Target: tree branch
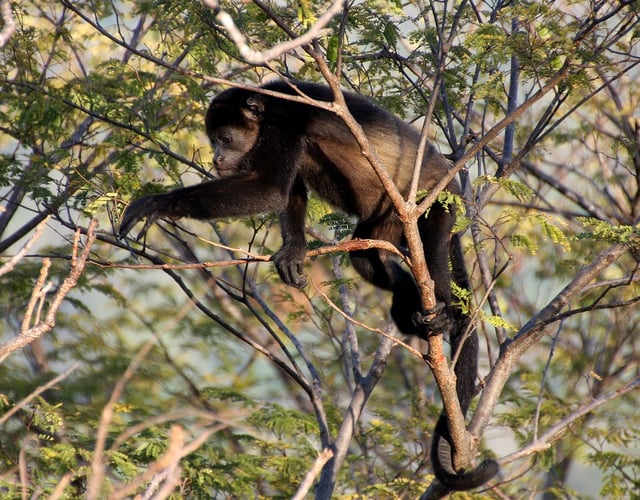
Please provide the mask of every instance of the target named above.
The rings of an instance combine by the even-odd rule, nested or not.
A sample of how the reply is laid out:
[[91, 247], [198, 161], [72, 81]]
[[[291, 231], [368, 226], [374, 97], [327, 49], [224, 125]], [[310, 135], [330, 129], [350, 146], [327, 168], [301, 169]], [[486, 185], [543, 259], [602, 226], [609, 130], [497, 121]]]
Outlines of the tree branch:
[[344, 0], [334, 0], [327, 10], [305, 34], [297, 36], [289, 30], [285, 30], [292, 38], [291, 40], [279, 43], [267, 50], [261, 51], [257, 51], [249, 46], [247, 39], [237, 27], [232, 18], [226, 11], [221, 10], [218, 0], [203, 0], [204, 5], [213, 10], [216, 14], [216, 20], [223, 26], [238, 49], [241, 55], [246, 62], [255, 65], [262, 65], [280, 56], [285, 53], [310, 43], [315, 39], [332, 32], [325, 28], [334, 16], [339, 14], [343, 8]]
[[89, 255], [91, 247], [96, 238], [95, 229], [98, 221], [92, 220], [87, 230], [87, 238], [79, 256], [78, 249], [80, 241], [80, 230], [76, 231], [73, 244], [71, 260], [70, 272], [58, 289], [50, 304], [43, 320], [38, 319], [32, 327], [27, 326], [31, 323], [33, 309], [37, 301], [43, 302], [46, 291], [49, 287], [45, 283], [50, 263], [50, 259], [44, 259], [40, 277], [32, 293], [28, 308], [22, 323], [22, 327], [18, 336], [6, 343], [0, 346], [0, 364], [11, 354], [41, 337], [55, 326], [57, 312], [64, 299], [76, 285], [78, 280], [84, 271]]
[[595, 278], [598, 274], [608, 267], [628, 250], [624, 245], [613, 245], [603, 252], [589, 265], [582, 268], [571, 282], [559, 293], [537, 314], [530, 319], [520, 330], [514, 339], [503, 344], [500, 355], [492, 371], [486, 381], [486, 385], [469, 428], [472, 435], [479, 436], [488, 423], [492, 410], [498, 402], [498, 398], [502, 390], [520, 357], [545, 334], [549, 319], [557, 316], [559, 312]]
[[539, 437], [518, 451], [504, 457], [500, 462], [506, 464], [536, 453], [549, 449], [552, 443], [556, 441], [561, 437], [568, 427], [578, 420], [604, 405], [634, 390], [640, 389], [640, 377], [636, 377], [622, 387], [581, 406], [575, 410], [565, 418], [551, 427]]
[[2, 0], [2, 4], [0, 6], [0, 14], [4, 23], [4, 27], [0, 33], [0, 48], [4, 47], [15, 33], [16, 29], [15, 20], [13, 15], [11, 2], [8, 0]]

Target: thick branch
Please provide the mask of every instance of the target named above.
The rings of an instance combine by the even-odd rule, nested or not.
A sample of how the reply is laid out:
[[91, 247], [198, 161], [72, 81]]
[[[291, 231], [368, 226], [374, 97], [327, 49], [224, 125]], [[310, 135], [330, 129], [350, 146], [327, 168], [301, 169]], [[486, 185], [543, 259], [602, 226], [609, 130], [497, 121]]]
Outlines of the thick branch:
[[503, 345], [502, 350], [493, 370], [489, 376], [469, 429], [472, 435], [479, 436], [488, 423], [492, 410], [496, 405], [500, 394], [520, 357], [534, 344], [542, 338], [550, 321], [557, 317], [558, 313], [574, 298], [585, 289], [596, 276], [616, 261], [628, 249], [623, 245], [614, 245], [598, 256], [590, 265], [582, 268], [571, 282], [558, 294], [537, 314], [528, 321], [520, 330], [514, 340]]
[[2, 32], [0, 32], [0, 48], [5, 46], [10, 39], [14, 34], [16, 30], [15, 20], [13, 15], [11, 2], [8, 0], [3, 0], [0, 6], [0, 12], [4, 25]]
[[324, 467], [316, 491], [316, 500], [330, 500], [334, 491], [337, 474], [345, 459], [357, 425], [367, 401], [376, 385], [382, 377], [385, 369], [387, 360], [391, 351], [393, 344], [390, 339], [385, 338], [380, 343], [370, 370], [366, 376], [357, 384], [353, 393], [350, 404], [345, 414], [343, 422], [333, 446], [334, 455]]

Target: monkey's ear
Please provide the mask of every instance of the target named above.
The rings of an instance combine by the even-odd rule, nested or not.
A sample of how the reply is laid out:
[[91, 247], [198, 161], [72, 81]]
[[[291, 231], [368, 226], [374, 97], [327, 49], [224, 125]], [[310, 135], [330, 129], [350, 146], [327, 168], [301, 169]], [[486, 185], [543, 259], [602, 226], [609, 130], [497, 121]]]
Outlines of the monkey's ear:
[[255, 95], [248, 98], [246, 103], [245, 114], [248, 119], [254, 121], [259, 121], [261, 118], [264, 111], [265, 105], [264, 101], [261, 96]]

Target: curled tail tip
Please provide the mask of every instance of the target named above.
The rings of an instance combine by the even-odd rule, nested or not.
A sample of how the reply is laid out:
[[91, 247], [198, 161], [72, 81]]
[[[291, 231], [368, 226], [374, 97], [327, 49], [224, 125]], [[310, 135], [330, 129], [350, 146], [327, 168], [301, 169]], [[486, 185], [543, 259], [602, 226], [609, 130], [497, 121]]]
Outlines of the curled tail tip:
[[480, 465], [471, 471], [458, 474], [451, 473], [445, 470], [440, 463], [434, 463], [434, 470], [437, 480], [448, 489], [454, 491], [463, 491], [477, 488], [485, 484], [499, 473], [499, 465], [495, 460], [489, 459], [485, 459]]

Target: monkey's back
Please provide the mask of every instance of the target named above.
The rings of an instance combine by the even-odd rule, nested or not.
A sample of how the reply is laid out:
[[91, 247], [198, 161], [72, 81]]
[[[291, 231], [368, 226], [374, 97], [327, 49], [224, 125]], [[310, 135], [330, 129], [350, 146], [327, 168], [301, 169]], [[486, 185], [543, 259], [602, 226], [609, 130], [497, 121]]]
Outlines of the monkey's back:
[[[316, 150], [320, 151], [326, 162], [308, 166], [313, 172], [308, 177], [313, 180], [311, 187], [320, 195], [344, 210], [366, 219], [390, 210], [391, 205], [380, 180], [351, 132], [341, 118], [333, 112], [307, 106], [308, 110], [300, 127], [306, 131]], [[421, 134], [412, 126], [386, 110], [367, 97], [345, 91], [344, 95], [349, 111], [362, 128], [371, 147], [380, 160], [402, 194], [407, 196], [413, 172]], [[431, 190], [449, 171], [451, 165], [438, 151], [432, 143], [428, 142], [422, 161], [419, 190]], [[332, 90], [327, 86], [305, 82], [293, 82], [303, 93], [314, 99], [329, 102], [333, 100]], [[264, 85], [267, 89], [292, 95], [297, 94], [286, 82], [277, 81]], [[334, 169], [330, 180], [324, 176], [319, 177], [320, 169]], [[447, 186], [450, 191], [460, 193], [458, 183], [454, 181]], [[344, 199], [351, 200], [351, 206], [345, 206]], [[352, 198], [345, 198], [345, 189]]]

